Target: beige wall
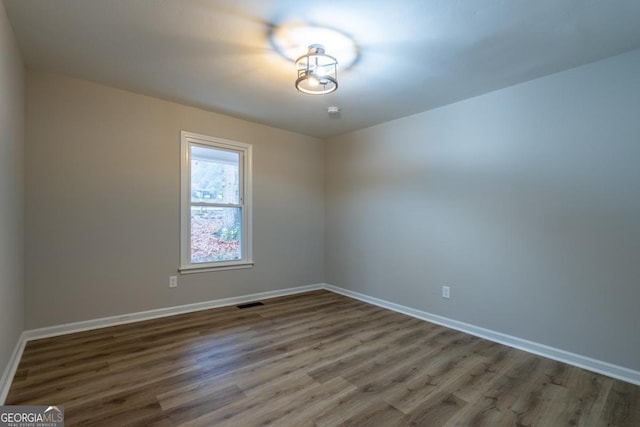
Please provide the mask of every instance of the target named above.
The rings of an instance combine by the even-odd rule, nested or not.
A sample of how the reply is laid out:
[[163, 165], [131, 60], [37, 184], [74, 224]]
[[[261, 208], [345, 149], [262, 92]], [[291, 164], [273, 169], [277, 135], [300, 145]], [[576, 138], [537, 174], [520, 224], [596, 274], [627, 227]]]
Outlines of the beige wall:
[[[331, 284], [436, 314], [634, 369], [640, 371], [640, 341], [637, 329], [640, 319], [640, 55], [637, 51], [329, 140], [326, 147], [326, 281]], [[441, 286], [451, 286], [451, 300], [441, 298]]]
[[[437, 109], [331, 139], [324, 142], [304, 136], [213, 113], [33, 69], [27, 74], [25, 235], [26, 329], [327, 281], [332, 284], [447, 317], [638, 370], [640, 366], [640, 343], [637, 339], [640, 263], [640, 145], [640, 97], [640, 50]], [[182, 275], [177, 289], [168, 289], [168, 276], [176, 274], [179, 258], [179, 179], [180, 129], [254, 144], [254, 269]], [[20, 245], [19, 160], [0, 170], [14, 181], [5, 193], [16, 202], [1, 230], [12, 233], [11, 249]], [[3, 245], [0, 262], [9, 262], [17, 285], [8, 287], [19, 298], [20, 251], [11, 254]], [[19, 159], [20, 125], [15, 125], [9, 147]], [[444, 301], [439, 294], [442, 285], [451, 286], [452, 299]], [[5, 335], [13, 342], [20, 326], [11, 326]], [[7, 81], [20, 81], [19, 73]]]
[[[324, 212], [323, 183], [323, 146], [320, 140], [209, 112], [46, 72], [30, 70], [27, 75], [25, 244], [26, 280], [26, 329], [310, 284], [323, 281]], [[168, 276], [176, 274], [179, 261], [179, 175], [181, 130], [189, 131], [254, 144], [254, 268], [250, 269], [181, 275], [177, 289], [168, 289]]]
[[3, 4], [0, 1], [0, 221], [0, 375], [4, 369], [22, 331], [24, 307], [23, 300], [23, 169], [24, 121], [24, 66], [11, 28], [6, 16]]

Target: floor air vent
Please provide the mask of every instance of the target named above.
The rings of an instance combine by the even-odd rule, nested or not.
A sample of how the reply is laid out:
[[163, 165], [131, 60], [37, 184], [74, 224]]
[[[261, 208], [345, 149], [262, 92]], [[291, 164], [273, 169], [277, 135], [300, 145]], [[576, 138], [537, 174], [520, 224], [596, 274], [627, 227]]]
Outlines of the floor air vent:
[[265, 305], [261, 302], [252, 302], [250, 303], [249, 303], [237, 305], [237, 308], [242, 309], [258, 306], [260, 306]]

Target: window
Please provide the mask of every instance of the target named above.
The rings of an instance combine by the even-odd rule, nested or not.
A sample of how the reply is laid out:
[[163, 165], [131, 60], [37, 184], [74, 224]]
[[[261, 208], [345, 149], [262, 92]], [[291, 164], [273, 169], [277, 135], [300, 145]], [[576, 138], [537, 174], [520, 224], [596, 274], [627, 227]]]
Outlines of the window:
[[252, 265], [251, 214], [251, 145], [238, 142], [195, 134], [182, 131], [181, 136], [182, 162], [181, 169], [181, 272], [191, 272], [221, 269], [250, 267]]

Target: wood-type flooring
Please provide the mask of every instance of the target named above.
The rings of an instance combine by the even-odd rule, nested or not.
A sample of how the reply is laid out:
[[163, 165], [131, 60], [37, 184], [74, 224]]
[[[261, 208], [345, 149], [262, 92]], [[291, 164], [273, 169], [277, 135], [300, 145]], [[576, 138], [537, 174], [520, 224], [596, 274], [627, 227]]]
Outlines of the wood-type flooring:
[[265, 300], [264, 305], [249, 308], [225, 307], [65, 335], [28, 342], [5, 404], [18, 405], [64, 405], [66, 426], [303, 426], [552, 426], [640, 426], [640, 387], [367, 304], [325, 290]]

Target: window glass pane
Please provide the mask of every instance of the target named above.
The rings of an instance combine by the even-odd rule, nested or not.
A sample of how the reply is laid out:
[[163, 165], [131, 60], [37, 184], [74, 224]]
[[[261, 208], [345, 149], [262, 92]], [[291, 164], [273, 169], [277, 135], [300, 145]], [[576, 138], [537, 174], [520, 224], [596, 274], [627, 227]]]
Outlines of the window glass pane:
[[240, 154], [237, 152], [191, 145], [191, 202], [205, 202], [229, 204], [239, 204], [240, 196], [240, 185], [239, 174]]
[[204, 263], [237, 260], [241, 260], [241, 233], [242, 215], [241, 208], [211, 207], [201, 207], [191, 206], [191, 263]]

